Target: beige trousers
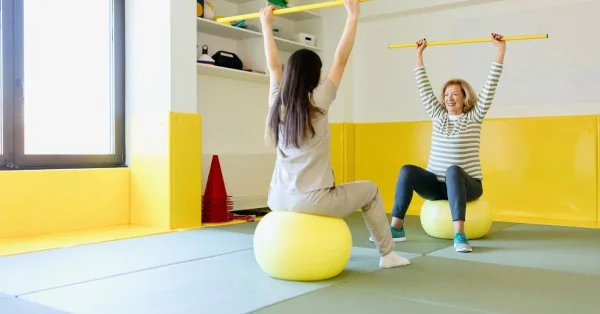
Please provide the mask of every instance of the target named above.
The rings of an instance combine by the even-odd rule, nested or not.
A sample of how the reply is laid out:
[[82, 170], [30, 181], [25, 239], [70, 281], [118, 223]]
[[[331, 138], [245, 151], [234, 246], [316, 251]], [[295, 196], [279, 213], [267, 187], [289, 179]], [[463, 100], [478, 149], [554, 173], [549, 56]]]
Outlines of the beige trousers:
[[273, 190], [269, 190], [268, 204], [269, 208], [274, 211], [287, 210], [302, 213], [343, 218], [353, 213], [358, 209], [361, 209], [363, 218], [370, 233], [381, 256], [385, 256], [394, 249], [395, 244], [391, 236], [389, 224], [383, 205], [382, 199], [376, 184], [370, 181], [359, 181], [340, 185], [331, 188], [318, 190], [302, 194], [283, 194]]

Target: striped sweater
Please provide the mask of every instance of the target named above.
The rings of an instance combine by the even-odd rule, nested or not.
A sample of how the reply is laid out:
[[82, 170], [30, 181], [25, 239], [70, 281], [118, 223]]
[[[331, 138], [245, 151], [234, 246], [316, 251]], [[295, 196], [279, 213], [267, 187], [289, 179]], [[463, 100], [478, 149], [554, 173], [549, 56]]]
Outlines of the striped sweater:
[[493, 62], [486, 81], [478, 95], [476, 106], [467, 113], [457, 116], [449, 116], [443, 105], [435, 95], [430, 84], [425, 68], [421, 66], [414, 69], [415, 73], [420, 99], [433, 123], [431, 146], [427, 170], [435, 174], [439, 181], [444, 182], [446, 171], [451, 165], [457, 165], [464, 169], [467, 174], [476, 179], [482, 180], [483, 178], [480, 162], [480, 139], [482, 124], [484, 118], [492, 103], [498, 82], [503, 69], [503, 64]]

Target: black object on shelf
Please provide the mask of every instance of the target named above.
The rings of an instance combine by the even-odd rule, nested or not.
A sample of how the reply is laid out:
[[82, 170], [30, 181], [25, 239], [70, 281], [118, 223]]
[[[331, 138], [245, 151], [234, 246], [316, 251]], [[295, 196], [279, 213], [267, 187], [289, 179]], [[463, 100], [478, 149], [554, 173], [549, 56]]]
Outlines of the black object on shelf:
[[215, 61], [215, 65], [232, 69], [243, 70], [243, 63], [241, 59], [234, 53], [229, 52], [221, 50], [215, 53], [212, 57]]

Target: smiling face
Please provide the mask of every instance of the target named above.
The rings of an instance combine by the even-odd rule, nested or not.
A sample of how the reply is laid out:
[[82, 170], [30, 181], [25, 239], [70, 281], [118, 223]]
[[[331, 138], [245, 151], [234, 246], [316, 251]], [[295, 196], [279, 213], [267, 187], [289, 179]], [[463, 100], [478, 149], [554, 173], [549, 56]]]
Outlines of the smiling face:
[[458, 115], [462, 113], [464, 104], [465, 96], [464, 92], [459, 84], [452, 84], [447, 86], [444, 92], [444, 103], [449, 114], [454, 115]]
[[443, 98], [444, 107], [450, 115], [459, 115], [462, 113], [466, 113], [472, 109], [475, 105], [477, 100], [477, 96], [470, 85], [465, 81], [461, 79], [451, 79], [445, 83], [442, 89], [440, 101]]

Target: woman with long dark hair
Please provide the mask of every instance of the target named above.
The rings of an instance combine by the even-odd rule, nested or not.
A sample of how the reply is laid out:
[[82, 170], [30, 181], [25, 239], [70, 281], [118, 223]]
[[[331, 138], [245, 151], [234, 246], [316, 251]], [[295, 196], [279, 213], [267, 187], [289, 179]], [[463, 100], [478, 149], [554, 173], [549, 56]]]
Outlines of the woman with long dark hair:
[[275, 18], [272, 5], [260, 10], [264, 41], [264, 45], [270, 77], [269, 109], [266, 133], [276, 147], [277, 157], [269, 190], [268, 205], [273, 211], [286, 210], [309, 214], [337, 217], [346, 217], [360, 208], [364, 219], [372, 237], [381, 255], [379, 264], [380, 268], [391, 268], [410, 264], [409, 260], [396, 254], [393, 250], [394, 245], [381, 196], [375, 183], [368, 181], [354, 182], [335, 186], [330, 154], [330, 134], [328, 116], [328, 110], [334, 100], [354, 43], [360, 9], [358, 0], [344, 0], [348, 14], [344, 30], [336, 51], [332, 67], [327, 75], [321, 79], [322, 63], [320, 57], [311, 50], [301, 49], [291, 55], [285, 68], [283, 69], [272, 33], [272, 24]]

